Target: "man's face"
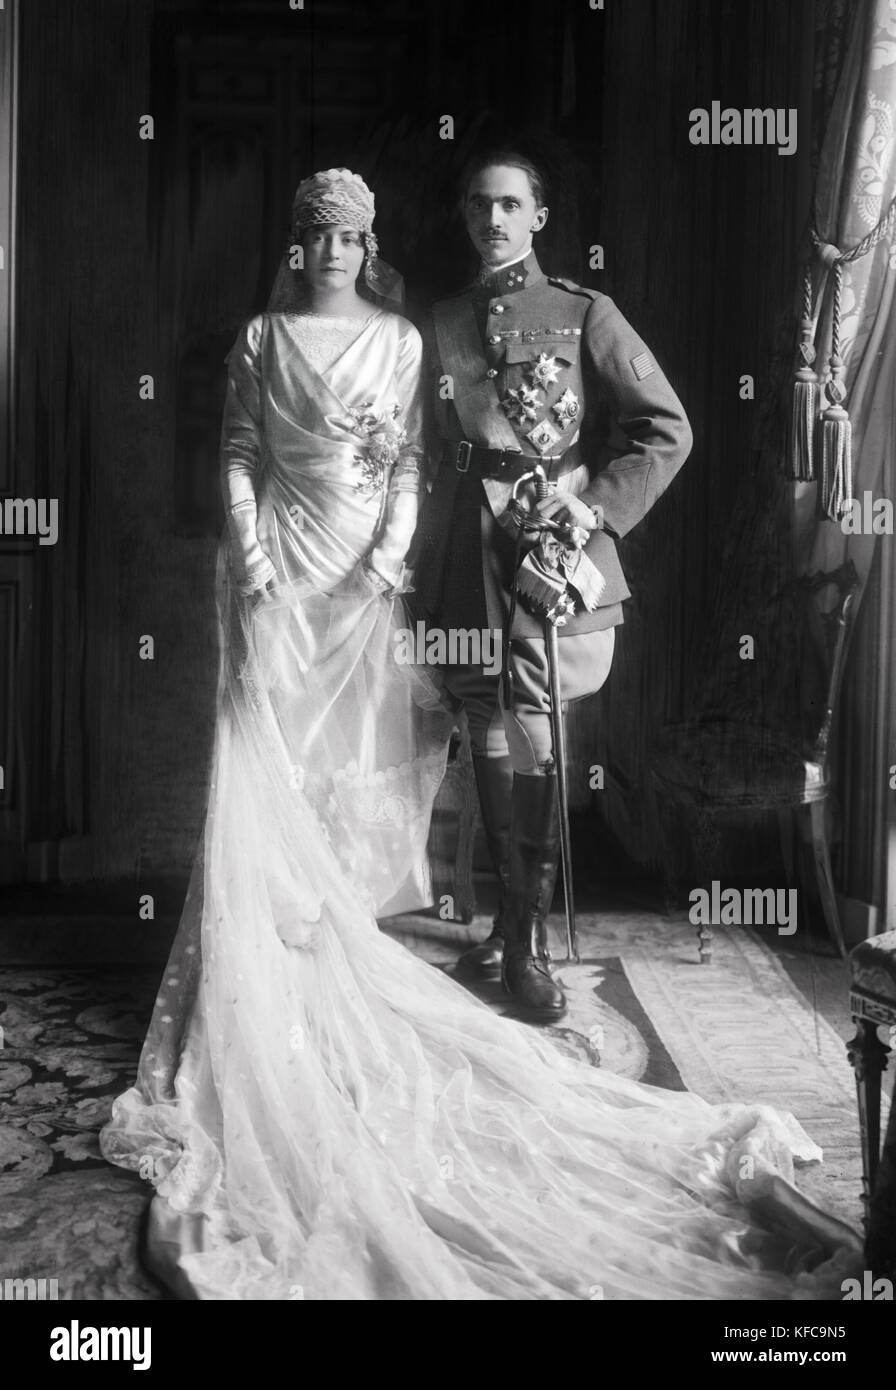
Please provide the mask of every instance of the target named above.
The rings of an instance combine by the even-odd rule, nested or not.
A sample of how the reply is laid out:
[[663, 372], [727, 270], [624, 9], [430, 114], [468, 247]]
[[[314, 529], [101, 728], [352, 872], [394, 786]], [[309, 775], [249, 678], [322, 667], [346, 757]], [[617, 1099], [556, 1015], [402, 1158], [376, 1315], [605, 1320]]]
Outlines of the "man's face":
[[473, 176], [468, 186], [464, 211], [467, 229], [474, 246], [485, 264], [501, 265], [517, 259], [527, 251], [531, 232], [540, 230], [547, 218], [548, 209], [536, 204], [527, 172], [513, 166], [495, 165], [484, 169]]
[[364, 248], [361, 234], [351, 227], [328, 224], [308, 228], [303, 235], [302, 242], [304, 253], [304, 273], [306, 281], [316, 289], [334, 291], [352, 289], [360, 272], [364, 257]]

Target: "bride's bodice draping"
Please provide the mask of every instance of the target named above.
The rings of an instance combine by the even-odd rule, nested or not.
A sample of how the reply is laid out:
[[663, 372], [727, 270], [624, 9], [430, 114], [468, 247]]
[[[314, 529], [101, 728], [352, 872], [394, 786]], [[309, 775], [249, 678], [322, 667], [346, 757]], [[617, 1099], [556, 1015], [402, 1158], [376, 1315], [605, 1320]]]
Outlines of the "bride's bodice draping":
[[[419, 478], [419, 336], [390, 314], [374, 317], [323, 372], [306, 360], [290, 316], [268, 315], [249, 322], [232, 351], [221, 455], [226, 495], [244, 521], [257, 511], [262, 548], [246, 567], [253, 583], [273, 564], [274, 592], [254, 606], [231, 571], [233, 535], [221, 546], [217, 575], [222, 658], [208, 811], [184, 909], [132, 1088], [117, 1100], [100, 1140], [106, 1157], [153, 1182], [147, 1247], [152, 1268], [183, 1297], [290, 1300], [780, 1299], [833, 1297], [862, 1254], [848, 1233], [823, 1255], [812, 1221], [773, 1218], [781, 1186], [789, 1193], [793, 1161], [821, 1156], [794, 1119], [760, 1106], [711, 1107], [697, 1097], [639, 1085], [567, 1057], [533, 1029], [500, 1016], [377, 929], [376, 913], [425, 893], [425, 842], [450, 727], [427, 671], [395, 664], [395, 633], [408, 621], [401, 602], [375, 591], [356, 568], [372, 547], [400, 549]], [[249, 555], [256, 540], [248, 523], [240, 535]]]
[[370, 549], [383, 527], [393, 483], [407, 489], [419, 486], [417, 465], [421, 444], [420, 341], [416, 329], [396, 315], [380, 311], [364, 322], [333, 363], [319, 372], [302, 349], [306, 321], [303, 315], [261, 314], [247, 323], [228, 357], [230, 372], [221, 441], [223, 479], [228, 506], [257, 502], [257, 542], [277, 567], [281, 581], [299, 578], [323, 589], [340, 582]]

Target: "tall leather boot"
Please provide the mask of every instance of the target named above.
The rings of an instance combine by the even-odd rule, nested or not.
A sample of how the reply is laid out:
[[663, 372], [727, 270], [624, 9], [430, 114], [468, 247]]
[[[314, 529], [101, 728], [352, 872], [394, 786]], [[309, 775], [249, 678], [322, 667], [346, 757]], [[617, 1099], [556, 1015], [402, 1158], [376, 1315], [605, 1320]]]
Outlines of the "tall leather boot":
[[509, 850], [511, 803], [513, 783], [513, 769], [510, 757], [490, 758], [473, 754], [473, 763], [487, 846], [499, 882], [499, 903], [490, 935], [482, 942], [467, 950], [457, 961], [456, 969], [459, 974], [482, 978], [496, 976], [501, 967], [504, 936], [504, 922], [509, 881]]
[[552, 977], [547, 942], [546, 919], [550, 911], [560, 856], [560, 827], [556, 775], [540, 776], [514, 774], [510, 842], [510, 885], [508, 907], [505, 917], [505, 939], [501, 981], [505, 990], [535, 1020], [549, 1022], [562, 1017], [566, 1011], [566, 1000], [562, 990]]

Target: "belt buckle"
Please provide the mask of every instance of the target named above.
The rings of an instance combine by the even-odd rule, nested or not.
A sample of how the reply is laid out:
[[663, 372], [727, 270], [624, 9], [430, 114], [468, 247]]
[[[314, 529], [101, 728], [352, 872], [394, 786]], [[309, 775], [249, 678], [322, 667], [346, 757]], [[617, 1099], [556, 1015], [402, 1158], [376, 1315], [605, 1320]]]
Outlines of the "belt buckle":
[[463, 440], [458, 443], [455, 459], [455, 463], [456, 471], [460, 474], [465, 474], [469, 473], [473, 445], [470, 441]]

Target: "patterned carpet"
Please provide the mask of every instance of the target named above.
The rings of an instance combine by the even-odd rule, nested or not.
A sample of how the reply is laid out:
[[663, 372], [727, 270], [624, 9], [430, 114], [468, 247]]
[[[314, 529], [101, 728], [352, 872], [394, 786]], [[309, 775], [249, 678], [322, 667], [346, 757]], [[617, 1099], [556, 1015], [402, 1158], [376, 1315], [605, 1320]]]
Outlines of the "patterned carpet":
[[[752, 929], [715, 927], [712, 964], [699, 965], [695, 932], [684, 916], [672, 920], [656, 913], [626, 910], [581, 916], [579, 923], [581, 965], [566, 964], [559, 916], [551, 917], [551, 948], [570, 1003], [564, 1031], [585, 1039], [595, 1025], [606, 1033], [601, 1062], [608, 1070], [674, 1089], [681, 1085], [711, 1102], [748, 1101], [768, 1103], [793, 1113], [824, 1152], [825, 1163], [799, 1170], [799, 1186], [819, 1204], [858, 1230], [861, 1224], [861, 1165], [854, 1075], [846, 1057], [845, 1038], [826, 1022], [792, 983], [779, 960]], [[420, 916], [396, 919], [394, 935], [437, 965], [452, 961], [464, 942], [488, 934], [486, 921], [467, 929]], [[622, 1005], [623, 1028], [605, 982], [621, 968], [641, 1013], [633, 1015], [629, 1004]], [[679, 1080], [653, 1079], [661, 1056], [668, 1058]], [[482, 994], [503, 1011], [507, 1006], [497, 991]]]
[[106, 1165], [99, 1152], [97, 1138], [115, 1095], [132, 1083], [142, 1036], [148, 1021], [160, 974], [156, 968], [117, 970], [75, 970], [27, 967], [0, 969], [0, 1023], [3, 1045], [0, 1057], [0, 1278], [56, 1278], [61, 1299], [153, 1299], [166, 1296], [139, 1267], [136, 1238], [149, 1191], [139, 1178]]
[[[860, 1172], [853, 1080], [841, 1038], [811, 1011], [780, 966], [751, 932], [719, 929], [712, 966], [697, 966], [692, 928], [655, 915], [626, 912], [584, 918], [580, 924], [582, 964], [564, 965], [559, 937], [554, 951], [570, 1004], [568, 1017], [550, 1030], [560, 1047], [596, 1066], [669, 1089], [693, 1089], [709, 1100], [763, 1100], [793, 1111], [826, 1152], [825, 1165], [801, 1173], [800, 1186], [828, 1209], [858, 1227]], [[136, 1177], [103, 1164], [96, 1139], [114, 1096], [130, 1084], [161, 971], [156, 966], [123, 969], [10, 966], [0, 970], [0, 1278], [56, 1278], [61, 1299], [158, 1299], [166, 1296], [138, 1263], [140, 1229], [150, 1189]], [[488, 933], [484, 919], [465, 929], [422, 916], [392, 919], [390, 932], [439, 968], [449, 968], [463, 942]], [[480, 987], [480, 997], [502, 1013], [509, 1004], [497, 985]]]

